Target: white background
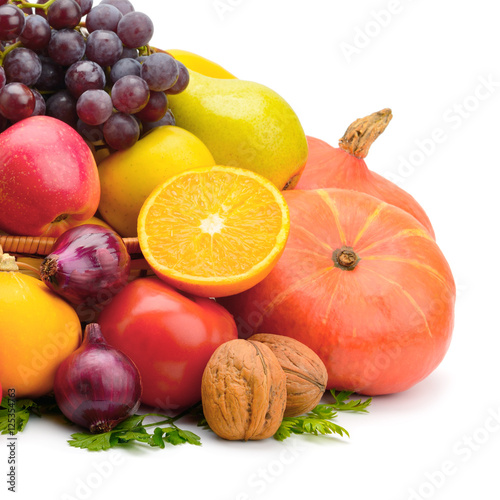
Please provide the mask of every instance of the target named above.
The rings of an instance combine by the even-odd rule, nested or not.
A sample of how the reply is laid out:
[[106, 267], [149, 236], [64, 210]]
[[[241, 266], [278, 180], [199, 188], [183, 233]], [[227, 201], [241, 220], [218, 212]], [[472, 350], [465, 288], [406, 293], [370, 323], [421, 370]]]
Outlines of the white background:
[[[139, 448], [99, 453], [70, 448], [65, 441], [74, 430], [50, 419], [32, 420], [18, 439], [18, 497], [59, 499], [200, 498], [211, 500], [334, 498], [400, 500], [473, 498], [484, 492], [488, 498], [500, 498], [497, 485], [500, 460], [500, 380], [498, 311], [499, 307], [499, 184], [500, 48], [499, 9], [495, 1], [411, 0], [344, 1], [328, 0], [229, 0], [135, 1], [135, 7], [153, 17], [156, 30], [152, 44], [165, 49], [187, 49], [214, 60], [240, 78], [265, 84], [283, 96], [295, 109], [307, 133], [335, 145], [352, 120], [389, 106], [395, 117], [371, 150], [367, 162], [371, 169], [394, 180], [417, 199], [430, 216], [439, 243], [453, 270], [458, 292], [454, 338], [445, 360], [430, 377], [405, 393], [375, 398], [368, 415], [339, 414], [338, 423], [348, 429], [352, 438], [293, 438], [281, 444], [271, 439], [259, 442], [226, 442], [201, 429], [191, 428], [202, 436], [203, 447], [185, 445], [162, 450]], [[0, 478], [7, 470], [7, 452], [2, 444]], [[442, 130], [441, 144], [429, 144], [436, 129]], [[1, 498], [7, 498], [7, 484], [0, 480]], [[425, 154], [419, 151], [422, 144], [428, 144]]]

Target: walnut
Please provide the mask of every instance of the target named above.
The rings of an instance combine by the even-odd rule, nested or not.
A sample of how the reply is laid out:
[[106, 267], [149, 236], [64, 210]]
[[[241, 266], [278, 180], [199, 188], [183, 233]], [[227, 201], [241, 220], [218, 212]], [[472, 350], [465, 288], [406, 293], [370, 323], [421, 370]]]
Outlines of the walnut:
[[290, 417], [297, 416], [312, 410], [319, 402], [325, 390], [328, 378], [327, 368], [317, 354], [304, 344], [295, 339], [280, 335], [262, 333], [253, 335], [247, 340], [261, 342], [268, 346], [276, 356], [286, 374], [287, 382], [287, 401], [284, 417]]
[[204, 415], [210, 428], [220, 437], [230, 440], [260, 440], [272, 436], [280, 426], [284, 413], [286, 401], [286, 376], [277, 359], [269, 347], [258, 342], [236, 339], [227, 342], [218, 347], [210, 359], [204, 371], [202, 379], [202, 403]]

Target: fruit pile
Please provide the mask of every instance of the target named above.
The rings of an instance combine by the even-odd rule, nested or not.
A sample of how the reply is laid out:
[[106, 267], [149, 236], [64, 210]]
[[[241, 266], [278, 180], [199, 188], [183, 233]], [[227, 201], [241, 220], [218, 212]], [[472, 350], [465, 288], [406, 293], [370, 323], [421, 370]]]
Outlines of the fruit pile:
[[[455, 283], [425, 211], [411, 195], [367, 167], [368, 150], [392, 120], [388, 108], [352, 122], [336, 148], [305, 133], [295, 112], [281, 96], [262, 84], [240, 80], [215, 63], [189, 52], [153, 50], [149, 45], [153, 31], [151, 20], [125, 0], [104, 0], [93, 8], [92, 1], [52, 0], [35, 5], [13, 0], [0, 2], [0, 111], [3, 121], [0, 137], [0, 382], [5, 398], [36, 398], [53, 393], [60, 409], [70, 420], [102, 436], [97, 440], [78, 433], [71, 445], [99, 450], [134, 439], [156, 446], [189, 442], [199, 445], [198, 438], [173, 424], [181, 415], [169, 418], [150, 435], [135, 412], [141, 404], [165, 411], [184, 410], [201, 402], [207, 423], [221, 438], [246, 440], [305, 433], [346, 433], [331, 421], [339, 409], [364, 411], [367, 403], [345, 400], [354, 392], [370, 396], [405, 391], [429, 375], [441, 362], [450, 344], [454, 319]], [[336, 398], [333, 406], [318, 403], [327, 390]]]
[[78, 131], [86, 141], [95, 146], [106, 145], [115, 150], [124, 149], [133, 145], [143, 133], [157, 126], [176, 123], [168, 107], [167, 94], [177, 94], [185, 89], [189, 81], [189, 74], [185, 66], [168, 54], [161, 52], [154, 53], [147, 45], [153, 35], [153, 23], [146, 14], [136, 11], [128, 0], [104, 0], [94, 8], [92, 0], [47, 0], [34, 7], [25, 7], [23, 1], [1, 2], [0, 13], [0, 131], [5, 130], [10, 124], [31, 116], [46, 114], [66, 122]]

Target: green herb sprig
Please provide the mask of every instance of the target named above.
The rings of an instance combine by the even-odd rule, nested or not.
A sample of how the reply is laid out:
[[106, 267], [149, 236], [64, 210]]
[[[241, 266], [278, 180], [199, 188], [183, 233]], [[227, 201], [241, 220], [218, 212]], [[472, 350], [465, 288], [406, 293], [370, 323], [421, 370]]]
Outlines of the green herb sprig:
[[332, 421], [337, 417], [337, 411], [347, 411], [364, 413], [368, 412], [366, 408], [370, 405], [372, 398], [365, 400], [348, 400], [354, 392], [346, 391], [339, 391], [331, 390], [330, 393], [334, 399], [334, 403], [330, 404], [319, 404], [311, 411], [303, 415], [296, 417], [285, 417], [274, 436], [279, 441], [283, 441], [295, 434], [323, 435], [334, 434], [350, 437], [348, 431], [344, 428]]
[[[94, 434], [87, 432], [79, 432], [71, 434], [71, 439], [67, 441], [71, 446], [92, 451], [99, 451], [130, 444], [142, 444], [164, 449], [166, 444], [177, 445], [186, 443], [201, 446], [201, 438], [191, 431], [181, 429], [174, 423], [183, 417], [190, 415], [199, 420], [198, 426], [209, 429], [199, 403], [171, 418], [157, 413], [136, 414], [132, 415], [108, 432]], [[313, 435], [324, 435], [333, 434], [350, 437], [347, 430], [334, 422], [338, 412], [343, 411], [368, 413], [367, 407], [371, 404], [372, 398], [364, 400], [351, 398], [353, 392], [331, 390], [330, 394], [335, 399], [333, 403], [318, 405], [308, 413], [297, 417], [285, 417], [274, 436], [277, 440], [282, 441], [294, 435], [306, 434]], [[15, 434], [24, 430], [32, 414], [38, 417], [46, 413], [58, 413], [62, 415], [53, 398], [44, 398], [40, 400], [23, 399], [17, 400], [4, 397], [0, 405], [0, 434]], [[145, 424], [144, 420], [149, 417], [162, 419], [159, 421]]]
[[31, 416], [41, 417], [42, 413], [49, 413], [60, 412], [58, 409], [54, 399], [49, 397], [42, 398], [36, 401], [26, 398], [18, 399], [7, 397], [3, 397], [0, 404], [0, 433], [14, 435], [24, 430]]
[[[177, 445], [185, 443], [201, 446], [200, 437], [190, 431], [179, 428], [175, 423], [179, 419], [197, 410], [198, 404], [173, 417], [167, 417], [163, 414], [149, 413], [140, 415], [136, 414], [130, 416], [109, 432], [94, 434], [87, 432], [81, 432], [73, 433], [68, 441], [71, 446], [92, 451], [100, 451], [134, 442], [164, 449], [166, 444]], [[43, 414], [56, 413], [62, 415], [53, 398], [43, 398], [39, 400], [23, 399], [18, 400], [4, 397], [0, 405], [0, 433], [13, 435], [23, 431], [32, 415], [39, 417]], [[148, 417], [160, 418], [162, 420], [145, 425], [144, 420]], [[148, 428], [153, 428], [151, 434]], [[64, 419], [70, 424], [70, 420]]]
[[[165, 448], [165, 444], [177, 445], [185, 443], [199, 446], [201, 444], [200, 437], [190, 431], [184, 430], [178, 427], [174, 422], [192, 411], [192, 409], [190, 409], [174, 417], [169, 417], [165, 418], [165, 415], [151, 413], [140, 415], [132, 415], [108, 432], [94, 434], [85, 432], [72, 434], [71, 439], [67, 441], [71, 446], [84, 449], [91, 451], [99, 451], [106, 450], [110, 448], [128, 444], [135, 441], [153, 447]], [[145, 417], [160, 417], [164, 420], [148, 424], [144, 424]], [[154, 427], [152, 434], [147, 430], [152, 427]]]

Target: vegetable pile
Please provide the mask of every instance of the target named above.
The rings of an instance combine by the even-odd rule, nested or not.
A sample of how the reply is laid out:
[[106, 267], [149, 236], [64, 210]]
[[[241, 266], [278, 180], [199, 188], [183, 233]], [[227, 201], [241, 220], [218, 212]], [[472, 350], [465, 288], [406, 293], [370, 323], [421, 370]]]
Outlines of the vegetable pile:
[[188, 428], [194, 424], [228, 440], [286, 439], [297, 434], [350, 436], [337, 422], [338, 411], [365, 412], [375, 396], [409, 390], [438, 368], [449, 347], [454, 324], [455, 282], [426, 212], [410, 194], [368, 168], [365, 160], [372, 144], [388, 126], [393, 114], [388, 108], [352, 122], [336, 147], [305, 133], [295, 112], [279, 94], [259, 83], [239, 79], [217, 64], [181, 49], [170, 53], [150, 46], [154, 23], [127, 0], [104, 0], [94, 7], [92, 0], [50, 0], [35, 5], [24, 0], [0, 1], [0, 387], [2, 391], [0, 432], [13, 435], [23, 430], [31, 416], [57, 415], [52, 424], [66, 421], [75, 427], [68, 441], [73, 447], [97, 451], [132, 443], [157, 448], [186, 443], [200, 446], [201, 437]]

